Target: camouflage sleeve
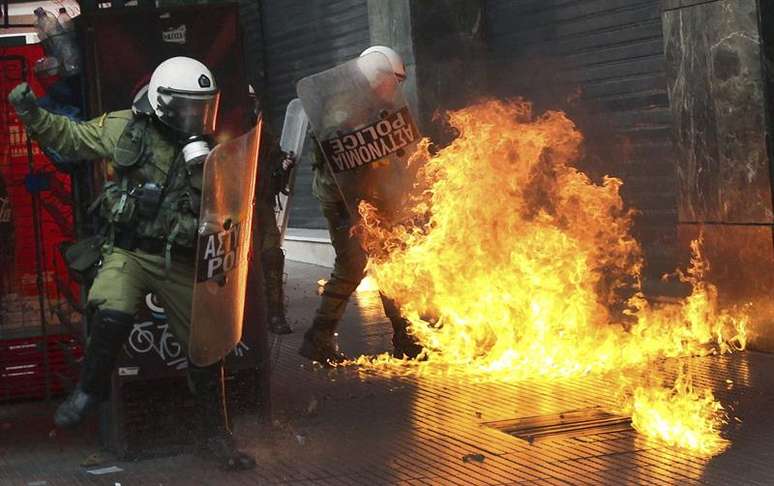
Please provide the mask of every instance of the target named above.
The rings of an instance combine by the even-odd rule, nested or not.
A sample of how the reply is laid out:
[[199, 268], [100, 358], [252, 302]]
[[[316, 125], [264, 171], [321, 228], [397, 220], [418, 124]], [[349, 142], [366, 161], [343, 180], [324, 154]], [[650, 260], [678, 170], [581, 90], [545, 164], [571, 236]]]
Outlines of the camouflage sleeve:
[[325, 165], [325, 158], [323, 154], [319, 143], [316, 138], [317, 137], [312, 137], [313, 147], [313, 154], [312, 159], [313, 157], [312, 167], [317, 170], [322, 169]]
[[53, 114], [43, 109], [39, 109], [22, 118], [32, 139], [36, 140], [40, 145], [55, 150], [58, 154], [67, 159], [78, 160], [89, 160], [112, 157], [113, 146], [104, 134], [104, 127], [107, 114], [85, 122], [73, 121], [65, 116]]

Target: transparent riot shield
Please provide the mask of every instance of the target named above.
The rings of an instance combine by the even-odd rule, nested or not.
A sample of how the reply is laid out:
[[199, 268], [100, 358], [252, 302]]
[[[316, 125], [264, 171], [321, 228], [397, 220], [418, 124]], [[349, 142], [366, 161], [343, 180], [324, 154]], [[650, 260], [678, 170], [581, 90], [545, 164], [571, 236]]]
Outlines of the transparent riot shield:
[[283, 153], [294, 162], [292, 167], [288, 168], [284, 186], [278, 196], [279, 202], [276, 214], [277, 225], [280, 232], [281, 240], [283, 242], [288, 223], [290, 206], [294, 185], [296, 172], [304, 146], [309, 122], [300, 100], [296, 97], [287, 105], [280, 142], [280, 147]]
[[297, 91], [316, 137], [320, 148], [351, 214], [357, 216], [360, 201], [366, 201], [376, 207], [384, 217], [389, 218], [399, 210], [412, 186], [415, 175], [407, 160], [415, 150], [419, 135], [396, 77], [386, 56], [380, 53], [372, 53], [317, 74], [301, 79], [297, 86]]
[[214, 363], [226, 356], [241, 339], [248, 266], [248, 255], [251, 238], [251, 224], [262, 120], [255, 128], [241, 137], [216, 146], [206, 159], [203, 171], [203, 185], [198, 234], [196, 272], [193, 293], [193, 307], [189, 346], [189, 358], [196, 366], [206, 366]]

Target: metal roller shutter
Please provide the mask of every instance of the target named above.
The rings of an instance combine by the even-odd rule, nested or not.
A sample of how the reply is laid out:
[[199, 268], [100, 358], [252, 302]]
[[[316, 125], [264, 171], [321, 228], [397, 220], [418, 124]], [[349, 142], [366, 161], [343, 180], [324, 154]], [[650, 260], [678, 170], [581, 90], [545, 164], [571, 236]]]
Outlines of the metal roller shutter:
[[[295, 95], [295, 86], [298, 80], [307, 75], [321, 71], [358, 56], [369, 44], [369, 29], [367, 0], [319, 0], [299, 2], [292, 2], [285, 0], [261, 0], [261, 6], [264, 53], [263, 57], [268, 118], [273, 129], [278, 133], [281, 129], [285, 106]], [[327, 228], [326, 224], [319, 207], [311, 192], [312, 172], [310, 160], [304, 160], [299, 168], [289, 225], [296, 228]]]
[[485, 4], [487, 42], [491, 51], [493, 62], [501, 66], [500, 73], [510, 73], [492, 89], [499, 96], [522, 96], [535, 100], [538, 108], [562, 108], [576, 121], [586, 137], [588, 153], [587, 168], [593, 175], [608, 174], [624, 179], [623, 194], [627, 202], [641, 211], [636, 231], [648, 255], [650, 273], [656, 275], [673, 265], [676, 215], [675, 163], [671, 135], [671, 116], [666, 88], [665, 65], [660, 0], [487, 0]]

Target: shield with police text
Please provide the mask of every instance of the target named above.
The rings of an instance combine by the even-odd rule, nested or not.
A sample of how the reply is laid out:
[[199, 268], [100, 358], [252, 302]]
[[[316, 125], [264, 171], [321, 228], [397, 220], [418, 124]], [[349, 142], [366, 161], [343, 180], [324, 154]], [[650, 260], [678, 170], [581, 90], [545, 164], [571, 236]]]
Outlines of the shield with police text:
[[255, 128], [243, 136], [216, 146], [205, 160], [203, 171], [203, 184], [198, 233], [196, 269], [193, 293], [193, 304], [189, 346], [189, 358], [196, 366], [207, 366], [225, 357], [241, 339], [248, 268], [248, 257], [251, 239], [251, 225], [262, 121], [260, 119]]
[[384, 54], [376, 52], [358, 58], [323, 72], [301, 79], [296, 88], [320, 148], [351, 214], [357, 217], [359, 204], [364, 201], [376, 207], [383, 217], [389, 218], [399, 210], [414, 182], [416, 170], [408, 162], [419, 140], [419, 134], [390, 63]]

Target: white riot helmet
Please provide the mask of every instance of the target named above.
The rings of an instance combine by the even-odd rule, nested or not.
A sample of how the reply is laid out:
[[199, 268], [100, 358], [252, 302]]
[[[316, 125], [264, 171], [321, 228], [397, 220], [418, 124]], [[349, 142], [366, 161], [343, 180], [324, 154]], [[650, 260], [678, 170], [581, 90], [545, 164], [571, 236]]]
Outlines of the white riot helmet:
[[368, 48], [361, 53], [360, 57], [376, 52], [383, 54], [388, 60], [398, 81], [401, 82], [406, 79], [406, 73], [404, 61], [400, 55], [390, 47], [377, 45]]
[[148, 101], [159, 120], [180, 133], [188, 135], [202, 135], [214, 132], [217, 118], [220, 94], [211, 71], [202, 63], [194, 59], [186, 57], [173, 57], [162, 62], [153, 72], [148, 86]]

